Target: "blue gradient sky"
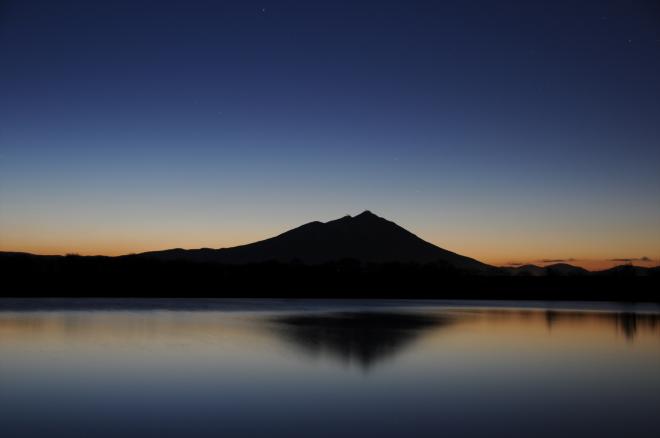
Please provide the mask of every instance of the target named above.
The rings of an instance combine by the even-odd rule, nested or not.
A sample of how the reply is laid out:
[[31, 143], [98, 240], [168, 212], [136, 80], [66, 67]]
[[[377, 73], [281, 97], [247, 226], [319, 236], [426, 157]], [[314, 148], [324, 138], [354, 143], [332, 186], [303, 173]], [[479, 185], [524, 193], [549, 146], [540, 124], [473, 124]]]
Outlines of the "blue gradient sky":
[[325, 220], [369, 209], [396, 222], [436, 244], [495, 264], [571, 258], [578, 264], [607, 265], [612, 258], [660, 258], [660, 7], [654, 1], [504, 2], [497, 1], [397, 2], [168, 1], [118, 0], [113, 2], [4, 0], [0, 12], [0, 250], [118, 254], [171, 247], [229, 246], [266, 237], [311, 220]]

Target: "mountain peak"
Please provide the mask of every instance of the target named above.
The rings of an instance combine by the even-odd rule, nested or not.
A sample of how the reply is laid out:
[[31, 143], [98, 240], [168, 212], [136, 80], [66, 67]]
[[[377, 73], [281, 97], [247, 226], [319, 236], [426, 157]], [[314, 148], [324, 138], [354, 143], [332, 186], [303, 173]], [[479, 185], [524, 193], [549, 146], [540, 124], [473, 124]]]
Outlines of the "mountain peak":
[[[161, 252], [162, 255], [205, 261], [212, 261], [230, 264], [257, 263], [267, 261], [289, 262], [295, 260], [309, 264], [316, 264], [348, 259], [352, 259], [367, 263], [437, 263], [463, 270], [484, 270], [490, 267], [475, 260], [443, 249], [423, 240], [396, 224], [367, 210], [355, 216], [347, 215], [341, 218], [325, 222], [311, 222], [290, 230], [271, 238], [237, 247], [221, 249], [211, 253], [193, 250], [185, 254], [170, 254]], [[157, 257], [159, 252], [148, 254]]]
[[378, 216], [368, 210], [366, 210], [361, 213], [354, 216], [347, 214], [340, 218], [325, 222], [325, 224], [342, 224], [346, 226], [356, 226], [373, 225], [377, 223], [386, 222], [390, 222], [385, 219]]
[[380, 219], [380, 217], [376, 215], [369, 210], [366, 210], [361, 213], [355, 216], [354, 219], [360, 219], [358, 218], [367, 219], [365, 218], [374, 219]]

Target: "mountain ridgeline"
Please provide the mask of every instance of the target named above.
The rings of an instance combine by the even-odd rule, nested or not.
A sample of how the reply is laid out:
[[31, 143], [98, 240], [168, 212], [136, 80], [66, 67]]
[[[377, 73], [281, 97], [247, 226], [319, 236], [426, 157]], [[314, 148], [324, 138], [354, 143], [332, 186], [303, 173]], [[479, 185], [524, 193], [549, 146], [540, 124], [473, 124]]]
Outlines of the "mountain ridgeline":
[[113, 257], [101, 256], [53, 256], [0, 252], [0, 281], [8, 295], [18, 297], [50, 296], [143, 297], [266, 297], [289, 298], [407, 298], [577, 300], [643, 301], [660, 302], [660, 269], [625, 265], [594, 273], [566, 264], [544, 266], [495, 267], [433, 245], [392, 222], [366, 211], [354, 217], [348, 216], [327, 222], [311, 222], [268, 239], [230, 248], [174, 249]]
[[395, 223], [375, 215], [368, 210], [354, 217], [349, 216], [323, 223], [317, 221], [308, 223], [271, 238], [245, 245], [220, 249], [211, 249], [207, 248], [190, 250], [178, 249], [142, 253], [141, 256], [156, 258], [162, 260], [178, 260], [194, 262], [208, 262], [228, 264], [242, 264], [274, 261], [285, 263], [319, 264], [349, 259], [365, 263], [437, 263], [465, 271], [486, 272], [495, 268], [477, 260], [448, 251], [423, 240]]

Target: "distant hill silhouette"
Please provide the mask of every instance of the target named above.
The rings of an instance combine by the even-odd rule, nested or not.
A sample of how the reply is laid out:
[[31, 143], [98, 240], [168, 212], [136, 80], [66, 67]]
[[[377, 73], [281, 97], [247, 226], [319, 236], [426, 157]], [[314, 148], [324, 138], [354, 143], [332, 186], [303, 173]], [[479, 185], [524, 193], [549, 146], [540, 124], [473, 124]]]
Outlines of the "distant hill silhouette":
[[532, 264], [528, 264], [515, 267], [511, 267], [501, 268], [512, 275], [521, 276], [542, 276], [546, 275], [546, 270], [542, 267]]
[[548, 275], [559, 275], [568, 276], [585, 275], [589, 273], [586, 269], [569, 264], [565, 263], [555, 263], [544, 267]]
[[562, 276], [580, 276], [589, 274], [589, 271], [581, 267], [574, 266], [566, 263], [556, 263], [543, 267], [532, 264], [529, 264], [513, 267], [502, 268], [511, 275], [518, 276], [545, 276], [549, 275]]
[[[629, 301], [660, 302], [660, 267], [649, 268], [625, 265], [602, 271], [590, 272], [578, 267], [560, 263], [543, 267], [526, 265], [515, 268], [498, 268], [435, 246], [392, 222], [366, 211], [355, 217], [348, 216], [324, 223], [312, 222], [262, 241], [226, 249], [174, 249], [113, 257], [68, 255], [41, 256], [24, 253], [0, 252], [0, 284], [9, 296], [22, 297], [38, 296], [167, 297], [394, 298], [581, 300]], [[296, 329], [294, 335], [310, 333]], [[366, 351], [364, 357], [372, 357]]]
[[594, 275], [607, 276], [621, 276], [625, 277], [652, 276], [656, 276], [660, 274], [660, 266], [649, 268], [634, 265], [630, 264], [623, 264], [605, 270], [599, 271], [593, 273]]
[[311, 222], [268, 239], [236, 247], [221, 249], [196, 249], [192, 250], [176, 249], [143, 253], [139, 255], [168, 261], [177, 260], [199, 262], [212, 262], [230, 264], [240, 264], [276, 261], [285, 263], [298, 262], [309, 264], [318, 264], [347, 259], [352, 259], [368, 263], [385, 263], [389, 262], [410, 263], [438, 263], [466, 271], [489, 271], [497, 269], [473, 259], [441, 248], [423, 240], [395, 223], [380, 217], [367, 210], [354, 217], [348, 216], [327, 222]]

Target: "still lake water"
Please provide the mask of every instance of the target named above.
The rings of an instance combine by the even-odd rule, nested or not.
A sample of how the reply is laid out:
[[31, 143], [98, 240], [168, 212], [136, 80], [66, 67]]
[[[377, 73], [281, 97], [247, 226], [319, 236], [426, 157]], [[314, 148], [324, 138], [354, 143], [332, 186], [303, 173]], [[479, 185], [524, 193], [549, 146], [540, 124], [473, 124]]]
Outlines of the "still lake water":
[[401, 437], [474, 436], [660, 436], [660, 314], [657, 307], [605, 304], [482, 303], [381, 301], [173, 300], [63, 300], [36, 301], [0, 300], [0, 437], [184, 436], [188, 437], [275, 436], [300, 437], [347, 436]]

